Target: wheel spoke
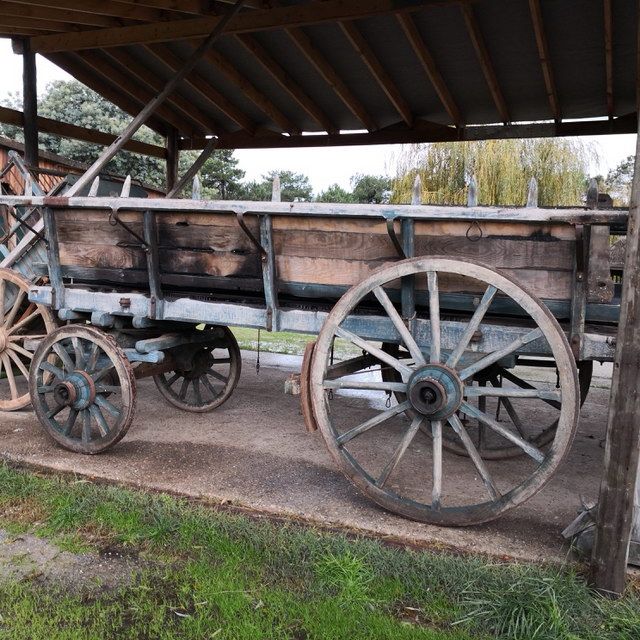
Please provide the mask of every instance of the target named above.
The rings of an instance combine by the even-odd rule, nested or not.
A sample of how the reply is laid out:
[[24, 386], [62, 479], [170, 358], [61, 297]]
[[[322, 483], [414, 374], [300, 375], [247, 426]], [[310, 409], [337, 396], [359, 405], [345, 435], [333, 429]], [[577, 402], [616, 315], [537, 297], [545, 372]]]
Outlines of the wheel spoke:
[[63, 432], [63, 436], [68, 437], [72, 430], [77, 418], [79, 412], [72, 408], [70, 412], [64, 427]]
[[[501, 374], [503, 377], [517, 385], [523, 389], [532, 390], [539, 390], [535, 386], [522, 379], [507, 369], [501, 368]], [[561, 404], [553, 399], [541, 398], [548, 404], [552, 406], [557, 409], [560, 409]]]
[[40, 364], [39, 369], [46, 371], [54, 375], [54, 377], [61, 381], [64, 380], [65, 376], [64, 372], [62, 370], [48, 362], [45, 361]]
[[95, 403], [89, 407], [89, 411], [91, 416], [95, 421], [97, 425], [102, 437], [108, 436], [109, 430], [109, 426], [104, 417], [99, 407]]
[[14, 334], [21, 329], [27, 325], [38, 316], [40, 315], [40, 312], [37, 310], [25, 317], [23, 316], [17, 323], [10, 327], [7, 333], [10, 336]]
[[95, 403], [100, 407], [104, 409], [112, 416], [117, 419], [121, 416], [121, 411], [105, 398], [103, 396], [97, 395], [95, 399]]
[[9, 313], [6, 317], [3, 325], [5, 329], [11, 326], [13, 322], [26, 295], [26, 293], [24, 290], [20, 290]]
[[446, 365], [454, 369], [460, 358], [466, 349], [474, 334], [480, 325], [494, 298], [498, 290], [495, 286], [489, 285], [486, 290], [480, 303], [475, 311], [456, 346], [447, 359]]
[[389, 477], [397, 466], [416, 434], [419, 428], [424, 421], [424, 416], [417, 416], [407, 428], [391, 459], [387, 464], [375, 484], [381, 488], [385, 485]]
[[208, 368], [207, 374], [224, 383], [225, 384], [227, 383], [228, 379], [223, 375], [214, 370], [214, 369], [210, 368], [209, 370]]
[[91, 415], [88, 409], [82, 411], [83, 416], [82, 439], [82, 443], [88, 444], [91, 440]]
[[349, 430], [336, 438], [336, 442], [341, 446], [347, 443], [355, 437], [384, 422], [394, 416], [410, 408], [412, 406], [408, 400], [377, 415], [363, 423]]
[[42, 394], [52, 393], [54, 391], [55, 387], [52, 385], [45, 385], [37, 387], [37, 393]]
[[179, 398], [183, 401], [185, 400], [189, 385], [190, 381], [186, 378], [184, 378], [179, 394]]
[[121, 391], [121, 387], [118, 385], [96, 385], [95, 387], [96, 393], [103, 394], [107, 393], [112, 394], [118, 393]]
[[541, 329], [537, 328], [529, 332], [523, 336], [513, 341], [504, 348], [487, 355], [459, 372], [459, 377], [463, 380], [468, 378], [514, 352], [523, 346], [530, 343], [544, 335]]
[[441, 505], [442, 483], [442, 421], [433, 421], [431, 424], [432, 432], [433, 462], [432, 509], [439, 510]]
[[478, 387], [466, 386], [464, 389], [464, 395], [469, 398], [474, 397], [526, 398], [536, 398], [548, 401], [557, 401], [558, 407], [561, 399], [561, 390], [554, 391], [542, 390], [534, 388], [528, 389], [517, 389], [501, 387]]
[[59, 343], [54, 343], [52, 348], [62, 361], [64, 368], [70, 373], [75, 370], [75, 366], [68, 353]]
[[448, 421], [451, 426], [462, 442], [477, 470], [492, 499], [495, 500], [499, 499], [501, 495], [496, 486], [484, 462], [473, 443], [471, 438], [462, 424], [457, 414], [453, 414]]
[[339, 380], [325, 380], [323, 383], [323, 387], [329, 389], [352, 389], [389, 391], [398, 392], [406, 392], [407, 385], [404, 383], [389, 382], [367, 381], [343, 380], [337, 379]]
[[54, 417], [64, 409], [67, 405], [63, 404], [59, 404], [57, 405], [46, 414], [46, 418], [50, 419]]
[[222, 358], [218, 359], [214, 357], [214, 364], [231, 364], [232, 361], [231, 358]]
[[374, 345], [345, 329], [339, 326], [336, 330], [336, 335], [345, 339], [360, 347], [383, 362], [391, 366], [401, 373], [409, 375], [412, 373], [412, 369], [411, 369], [392, 356], [388, 354]]
[[99, 354], [99, 348], [98, 344], [94, 342], [91, 346], [90, 354], [88, 359], [86, 369], [87, 373], [92, 374], [94, 373], [96, 368]]
[[438, 280], [436, 271], [427, 271], [427, 280], [429, 292], [429, 308], [431, 331], [431, 340], [430, 363], [439, 363], [441, 356], [441, 340], [440, 317]]
[[520, 435], [523, 439], [528, 440], [526, 435], [521, 421], [512, 403], [508, 398], [503, 398], [502, 402], [509, 417], [516, 428]]
[[180, 377], [180, 374], [174, 372], [174, 375], [169, 379], [165, 381], [167, 386], [167, 387], [171, 387]]
[[461, 406], [461, 410], [468, 415], [475, 418], [486, 425], [493, 430], [518, 446], [526, 453], [535, 460], [540, 463], [544, 460], [545, 456], [543, 452], [519, 436], [515, 434], [469, 403], [463, 402]]
[[109, 362], [109, 364], [99, 371], [91, 376], [95, 384], [106, 376], [115, 366], [113, 362]]
[[29, 360], [33, 360], [33, 353], [16, 344], [12, 343], [8, 346], [8, 351], [10, 350], [15, 352], [23, 356]]
[[334, 363], [334, 364], [327, 366], [325, 379], [334, 379], [346, 376], [360, 373], [379, 363], [380, 362], [370, 355], [364, 355]]
[[374, 294], [391, 320], [412, 357], [416, 365], [421, 366], [426, 364], [424, 357], [418, 345], [388, 296], [384, 290], [380, 287], [376, 287], [373, 291]]
[[84, 367], [84, 356], [81, 344], [79, 338], [73, 336], [71, 340], [73, 346], [75, 357], [75, 370], [82, 370]]
[[200, 389], [200, 383], [198, 378], [194, 378], [193, 382], [194, 394], [195, 395], [196, 403], [198, 406], [202, 406], [204, 404], [203, 401]]
[[24, 377], [28, 380], [29, 376], [29, 372], [27, 368], [17, 355], [11, 350], [7, 350], [6, 352], [9, 357], [17, 366], [21, 372]]
[[19, 396], [15, 379], [11, 363], [8, 356], [4, 353], [0, 356], [3, 363], [6, 375], [9, 383], [11, 398], [14, 400], [18, 398]]
[[6, 281], [0, 276], [0, 325], [4, 327], [5, 313], [5, 307], [4, 305], [5, 301], [6, 285]]
[[214, 399], [215, 398], [219, 395], [218, 393], [212, 385], [207, 376], [208, 375], [205, 375], [201, 377], [201, 381], [203, 385], [205, 386], [212, 395]]

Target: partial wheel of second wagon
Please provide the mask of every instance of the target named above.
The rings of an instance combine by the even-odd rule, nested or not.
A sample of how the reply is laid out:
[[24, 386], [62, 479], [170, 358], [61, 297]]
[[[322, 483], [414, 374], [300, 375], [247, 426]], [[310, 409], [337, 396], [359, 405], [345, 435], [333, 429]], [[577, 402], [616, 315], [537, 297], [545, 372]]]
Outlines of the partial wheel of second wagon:
[[31, 283], [16, 272], [6, 269], [0, 269], [0, 411], [12, 411], [24, 408], [30, 403], [28, 382], [34, 344], [56, 328], [54, 317], [48, 308], [29, 302], [28, 293]]
[[183, 345], [179, 349], [180, 353], [176, 355], [179, 363], [175, 370], [153, 376], [156, 387], [167, 401], [178, 408], [188, 412], [201, 413], [212, 411], [223, 404], [232, 394], [239, 380], [242, 365], [240, 348], [234, 335], [228, 327], [212, 326], [203, 326], [196, 333], [199, 339], [192, 344]]
[[58, 329], [47, 336], [40, 344], [34, 355], [30, 375], [30, 391], [34, 410], [40, 422], [49, 435], [65, 448], [78, 453], [93, 454], [102, 452], [114, 445], [126, 435], [135, 414], [136, 390], [133, 370], [128, 360], [113, 338], [95, 327], [70, 325]]
[[[490, 521], [534, 495], [551, 478], [572, 443], [579, 411], [579, 389], [575, 362], [563, 330], [544, 304], [507, 276], [480, 264], [446, 258], [415, 258], [379, 270], [346, 292], [326, 319], [316, 345], [311, 368], [311, 395], [314, 414], [330, 453], [346, 476], [369, 497], [385, 508], [409, 518], [441, 525], [468, 525]], [[479, 399], [508, 399], [512, 405], [524, 400], [543, 407], [550, 401], [559, 407], [558, 421], [551, 442], [543, 449], [525, 440], [516, 428], [495, 417]], [[557, 388], [543, 389], [473, 384], [486, 371], [521, 354], [553, 358], [558, 370]], [[461, 415], [481, 424], [496, 438], [523, 451], [524, 457], [512, 460], [483, 460]], [[401, 277], [413, 276], [416, 283], [417, 316], [406, 324], [395, 302]], [[466, 318], [449, 310], [442, 314], [440, 291], [475, 294], [478, 302], [475, 312]], [[527, 319], [518, 324], [501, 322], [498, 315], [491, 316], [491, 304], [497, 296], [509, 298], [525, 312]], [[337, 362], [331, 361], [335, 340], [354, 344], [364, 355]], [[409, 356], [398, 358], [381, 348], [380, 335], [388, 342], [398, 343]], [[464, 448], [468, 457], [452, 454], [443, 447], [445, 438]], [[389, 366], [398, 374], [395, 380], [380, 379], [380, 372]], [[522, 420], [536, 421], [540, 416], [535, 408], [520, 415]]]

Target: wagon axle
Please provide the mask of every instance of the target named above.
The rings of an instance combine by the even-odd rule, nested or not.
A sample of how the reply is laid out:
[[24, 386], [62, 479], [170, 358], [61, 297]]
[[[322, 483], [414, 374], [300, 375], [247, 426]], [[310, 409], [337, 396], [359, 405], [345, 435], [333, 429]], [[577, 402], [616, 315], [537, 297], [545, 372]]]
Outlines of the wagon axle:
[[442, 420], [448, 418], [459, 409], [463, 398], [463, 389], [461, 380], [455, 371], [443, 365], [430, 364], [413, 373], [407, 384], [408, 392], [408, 398], [413, 408], [421, 414], [433, 420]]

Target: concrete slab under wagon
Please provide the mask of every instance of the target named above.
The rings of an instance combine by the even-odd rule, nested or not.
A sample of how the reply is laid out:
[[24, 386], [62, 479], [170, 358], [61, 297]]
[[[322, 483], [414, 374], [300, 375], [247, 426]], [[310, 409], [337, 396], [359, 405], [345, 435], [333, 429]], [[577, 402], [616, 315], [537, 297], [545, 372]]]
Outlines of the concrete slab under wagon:
[[[126, 438], [109, 452], [96, 456], [84, 456], [61, 449], [48, 438], [30, 410], [0, 414], [0, 454], [12, 461], [155, 490], [162, 490], [210, 500], [215, 503], [229, 503], [260, 512], [298, 519], [323, 526], [338, 527], [426, 546], [452, 546], [464, 552], [504, 555], [520, 559], [564, 561], [569, 553], [559, 533], [575, 517], [582, 500], [593, 501], [597, 496], [601, 474], [609, 388], [606, 369], [596, 367], [595, 383], [583, 408], [578, 433], [568, 457], [550, 483], [532, 499], [493, 523], [465, 528], [443, 528], [409, 521], [384, 511], [360, 494], [337, 470], [319, 434], [307, 434], [299, 409], [299, 398], [283, 394], [284, 381], [291, 372], [299, 372], [301, 358], [262, 353], [260, 375], [255, 374], [255, 353], [244, 351], [242, 378], [231, 400], [211, 414], [186, 414], [164, 402], [150, 379], [138, 383], [138, 406], [135, 420]], [[445, 482], [456, 483], [456, 464], [465, 464], [464, 460], [451, 455], [445, 466]]]

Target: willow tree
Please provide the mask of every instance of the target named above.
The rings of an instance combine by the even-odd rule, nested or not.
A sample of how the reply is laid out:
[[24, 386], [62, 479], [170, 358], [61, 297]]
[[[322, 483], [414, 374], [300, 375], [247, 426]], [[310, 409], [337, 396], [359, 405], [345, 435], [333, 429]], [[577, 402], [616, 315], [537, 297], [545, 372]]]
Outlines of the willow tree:
[[404, 147], [396, 160], [396, 175], [392, 187], [392, 202], [405, 203], [410, 201], [412, 188], [416, 175], [420, 175], [422, 187], [422, 202], [426, 204], [465, 204], [470, 177], [474, 175], [478, 186], [478, 203], [485, 205], [525, 205], [528, 184], [532, 176], [537, 179], [539, 190], [539, 205], [544, 206], [570, 206], [580, 204], [584, 195], [589, 166], [597, 156], [593, 146], [584, 142], [566, 139], [514, 139], [471, 142], [421, 144]]

